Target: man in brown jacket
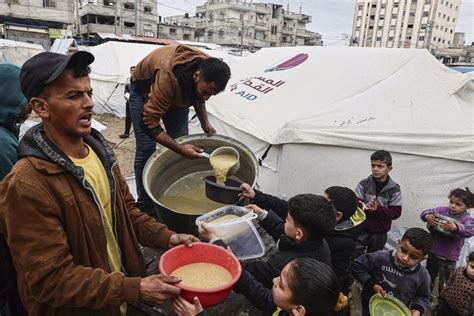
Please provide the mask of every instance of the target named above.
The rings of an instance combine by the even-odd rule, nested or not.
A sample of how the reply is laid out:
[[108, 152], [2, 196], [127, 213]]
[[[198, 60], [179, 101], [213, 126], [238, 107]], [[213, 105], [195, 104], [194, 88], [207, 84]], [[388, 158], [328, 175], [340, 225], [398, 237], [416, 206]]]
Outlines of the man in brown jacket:
[[[203, 131], [209, 134], [216, 132], [208, 120], [205, 104], [206, 100], [224, 90], [230, 77], [230, 70], [227, 64], [219, 59], [210, 57], [200, 50], [184, 45], [170, 45], [156, 49], [137, 64], [133, 74], [130, 92], [130, 102], [132, 119], [136, 142], [136, 151], [134, 164], [139, 208], [153, 214], [153, 205], [143, 186], [142, 175], [145, 164], [156, 148], [157, 142], [190, 159], [199, 158], [202, 150], [191, 144], [179, 144], [174, 139], [188, 134], [188, 119], [189, 107], [193, 106], [200, 121]], [[159, 125], [162, 120], [166, 131]]]
[[173, 286], [179, 279], [160, 275], [146, 276], [146, 268], [139, 244], [155, 248], [167, 248], [183, 243], [189, 244], [197, 238], [189, 235], [174, 233], [134, 206], [134, 202], [110, 147], [101, 134], [90, 127], [93, 105], [88, 66], [95, 59], [89, 52], [80, 51], [70, 56], [46, 52], [34, 56], [23, 65], [20, 76], [21, 87], [30, 106], [43, 121], [29, 130], [20, 142], [18, 150], [18, 161], [0, 185], [0, 230], [6, 237], [18, 275], [18, 282], [20, 295], [29, 315], [126, 315], [127, 303], [141, 299], [154, 303], [160, 303], [179, 294], [179, 288]]

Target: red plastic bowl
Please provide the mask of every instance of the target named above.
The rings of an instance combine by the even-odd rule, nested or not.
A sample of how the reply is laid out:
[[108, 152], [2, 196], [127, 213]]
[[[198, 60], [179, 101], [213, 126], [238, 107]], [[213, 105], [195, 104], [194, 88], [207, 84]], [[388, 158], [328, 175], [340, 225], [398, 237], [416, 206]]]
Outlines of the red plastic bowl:
[[241, 274], [241, 266], [239, 261], [232, 253], [221, 247], [211, 244], [198, 242], [192, 244], [192, 248], [188, 248], [183, 245], [175, 247], [169, 250], [162, 255], [159, 261], [159, 269], [162, 274], [169, 275], [178, 268], [185, 265], [195, 263], [211, 263], [216, 264], [225, 268], [231, 273], [232, 279], [228, 284], [214, 288], [202, 289], [189, 287], [178, 283], [177, 285], [181, 290], [181, 296], [192, 303], [194, 298], [198, 297], [203, 307], [209, 307], [223, 302], [230, 294], [232, 287], [238, 280]]

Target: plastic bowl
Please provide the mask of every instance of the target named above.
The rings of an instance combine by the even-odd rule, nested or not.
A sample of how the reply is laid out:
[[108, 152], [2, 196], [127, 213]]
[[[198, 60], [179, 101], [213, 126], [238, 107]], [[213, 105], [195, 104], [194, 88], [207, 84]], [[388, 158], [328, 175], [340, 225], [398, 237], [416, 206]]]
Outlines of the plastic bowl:
[[232, 280], [228, 283], [219, 287], [206, 289], [194, 288], [179, 284], [175, 285], [181, 289], [181, 296], [192, 304], [194, 297], [198, 297], [203, 307], [209, 307], [223, 302], [229, 295], [233, 285], [239, 280], [241, 273], [241, 266], [238, 260], [232, 253], [221, 247], [212, 244], [197, 242], [192, 244], [192, 248], [188, 248], [182, 245], [172, 248], [163, 254], [159, 261], [159, 269], [161, 273], [167, 276], [180, 267], [188, 264], [197, 263], [213, 263], [225, 268], [232, 274]]
[[215, 176], [208, 176], [204, 178], [205, 184], [205, 189], [206, 197], [213, 201], [225, 204], [234, 204], [240, 199], [239, 194], [243, 191], [239, 186], [243, 183], [238, 181], [230, 179], [227, 179], [224, 185], [217, 184]]

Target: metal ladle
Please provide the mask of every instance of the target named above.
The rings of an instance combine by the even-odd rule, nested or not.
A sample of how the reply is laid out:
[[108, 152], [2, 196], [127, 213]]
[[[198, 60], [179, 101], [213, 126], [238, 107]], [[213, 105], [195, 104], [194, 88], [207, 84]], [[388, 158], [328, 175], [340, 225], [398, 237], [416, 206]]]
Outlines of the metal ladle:
[[228, 176], [236, 175], [240, 167], [240, 156], [238, 151], [234, 148], [225, 146], [226, 147], [220, 147], [216, 149], [210, 154], [203, 152], [201, 152], [201, 156], [204, 158], [208, 158], [211, 162], [213, 156], [220, 154], [230, 154], [237, 157], [237, 162], [229, 169]]

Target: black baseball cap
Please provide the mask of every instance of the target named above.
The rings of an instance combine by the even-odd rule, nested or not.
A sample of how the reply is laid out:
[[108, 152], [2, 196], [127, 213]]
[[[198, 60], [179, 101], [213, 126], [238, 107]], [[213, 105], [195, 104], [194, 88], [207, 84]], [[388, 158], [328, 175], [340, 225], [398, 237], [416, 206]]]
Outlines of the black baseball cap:
[[20, 79], [21, 89], [29, 101], [32, 97], [36, 97], [42, 92], [43, 88], [55, 80], [63, 73], [67, 66], [86, 66], [91, 64], [94, 60], [94, 56], [90, 53], [86, 51], [78, 51], [70, 55], [66, 55], [49, 52], [43, 52], [36, 55], [26, 61], [21, 68]]

